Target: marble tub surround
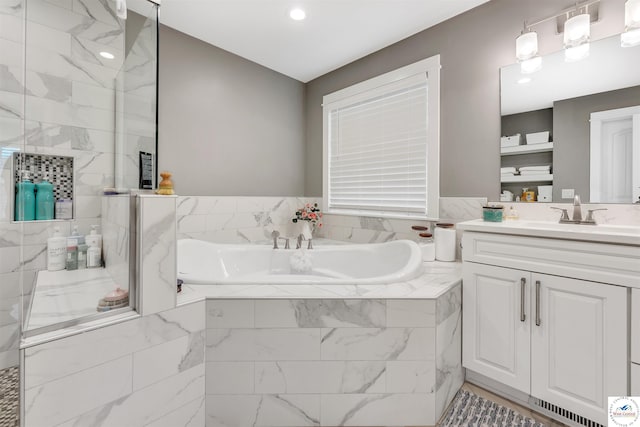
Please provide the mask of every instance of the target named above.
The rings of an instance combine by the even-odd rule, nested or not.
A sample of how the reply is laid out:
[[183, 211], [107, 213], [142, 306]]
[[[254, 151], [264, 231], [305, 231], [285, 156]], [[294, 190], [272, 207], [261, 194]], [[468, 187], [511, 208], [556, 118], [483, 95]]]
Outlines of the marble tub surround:
[[138, 195], [138, 203], [138, 281], [140, 300], [139, 307], [141, 314], [145, 315], [159, 312], [176, 307], [177, 262], [176, 257], [176, 196]]
[[[299, 228], [291, 221], [295, 216], [295, 211], [308, 203], [317, 203], [321, 206], [321, 198], [291, 197], [258, 197], [212, 196], [179, 196], [177, 202], [177, 227], [178, 239], [193, 238], [218, 243], [265, 243], [271, 241], [271, 231], [276, 230], [280, 231], [281, 235], [293, 238], [299, 234]], [[324, 236], [321, 228], [315, 233], [319, 237]]]
[[423, 262], [423, 275], [409, 281], [382, 285], [378, 284], [374, 285], [312, 285], [302, 284], [284, 285], [253, 284], [245, 285], [191, 285], [187, 283], [182, 285], [182, 291], [178, 296], [178, 305], [187, 304], [205, 299], [250, 299], [254, 298], [277, 299], [297, 298], [312, 299], [393, 299], [436, 299], [448, 292], [462, 280], [462, 264], [458, 262], [435, 262]]
[[54, 426], [196, 426], [205, 426], [205, 303], [202, 302], [134, 319], [80, 334], [24, 348], [25, 427]]
[[436, 299], [402, 299], [396, 300], [374, 299], [235, 299], [207, 301], [206, 396], [207, 426], [233, 426], [244, 425], [267, 426], [344, 425], [365, 426], [388, 425], [433, 425], [462, 383], [463, 375], [460, 360], [460, 285], [456, 285]]

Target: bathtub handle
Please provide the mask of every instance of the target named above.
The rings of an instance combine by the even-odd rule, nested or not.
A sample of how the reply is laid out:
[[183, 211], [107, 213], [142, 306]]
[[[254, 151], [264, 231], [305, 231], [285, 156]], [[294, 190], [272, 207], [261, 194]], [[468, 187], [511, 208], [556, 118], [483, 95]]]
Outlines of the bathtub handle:
[[314, 248], [313, 247], [312, 243], [313, 239], [309, 238], [311, 239], [308, 239], [308, 243], [307, 250], [308, 248], [310, 250]]
[[281, 239], [285, 241], [285, 244], [284, 249], [290, 249], [290, 239], [285, 237], [279, 237], [279, 239]]

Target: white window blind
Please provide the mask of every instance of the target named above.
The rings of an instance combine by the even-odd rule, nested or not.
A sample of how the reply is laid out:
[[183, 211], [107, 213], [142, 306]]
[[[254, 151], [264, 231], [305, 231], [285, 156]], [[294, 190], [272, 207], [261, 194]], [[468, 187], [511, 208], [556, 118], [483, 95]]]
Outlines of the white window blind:
[[418, 216], [423, 217], [427, 215], [428, 185], [428, 107], [429, 87], [426, 73], [422, 73], [341, 100], [324, 106], [328, 111], [328, 165], [327, 194], [328, 210], [335, 213], [346, 212], [376, 215]]

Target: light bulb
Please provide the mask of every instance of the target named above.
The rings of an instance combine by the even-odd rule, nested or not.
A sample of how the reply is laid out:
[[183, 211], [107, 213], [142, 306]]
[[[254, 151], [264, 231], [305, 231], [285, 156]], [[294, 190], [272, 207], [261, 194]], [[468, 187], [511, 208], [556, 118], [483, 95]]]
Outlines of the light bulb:
[[524, 61], [532, 58], [537, 55], [538, 51], [538, 40], [536, 32], [527, 32], [520, 35], [516, 40], [516, 56], [519, 61]]

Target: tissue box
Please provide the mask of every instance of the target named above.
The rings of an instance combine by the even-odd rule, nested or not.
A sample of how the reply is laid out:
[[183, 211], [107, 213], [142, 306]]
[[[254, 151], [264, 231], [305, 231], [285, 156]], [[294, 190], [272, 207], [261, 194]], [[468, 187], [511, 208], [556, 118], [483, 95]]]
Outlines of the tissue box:
[[549, 142], [549, 136], [550, 132], [549, 131], [545, 131], [543, 132], [539, 132], [526, 134], [526, 141], [527, 145], [534, 144], [546, 143]]
[[519, 134], [514, 134], [516, 135], [509, 136], [505, 136], [501, 137], [501, 147], [511, 147], [520, 145], [520, 139], [521, 135]]

